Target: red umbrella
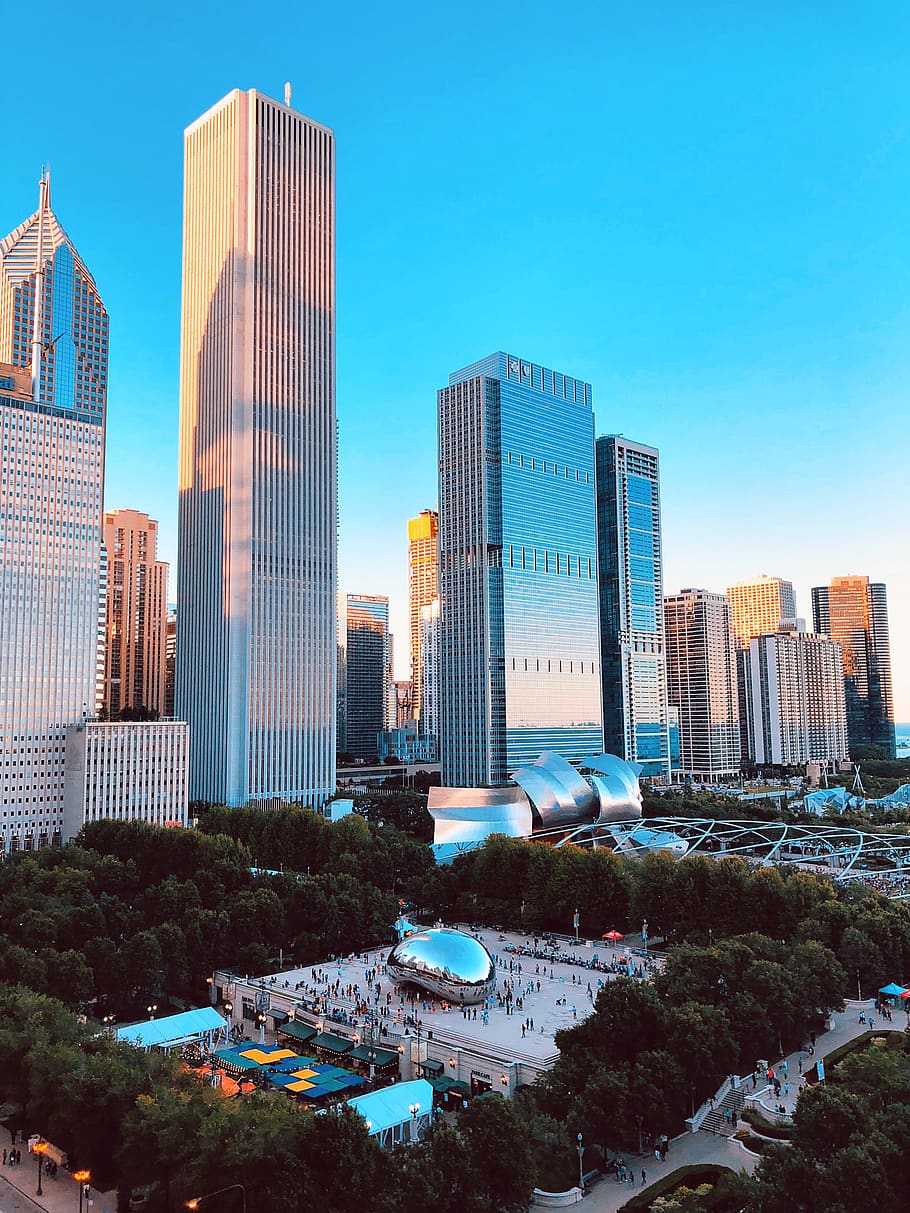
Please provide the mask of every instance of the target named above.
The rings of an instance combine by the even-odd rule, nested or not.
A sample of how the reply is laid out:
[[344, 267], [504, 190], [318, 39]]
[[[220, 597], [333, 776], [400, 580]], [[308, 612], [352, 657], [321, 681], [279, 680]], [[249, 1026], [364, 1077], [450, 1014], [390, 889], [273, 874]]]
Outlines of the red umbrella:
[[623, 934], [614, 929], [603, 934], [602, 938], [614, 941], [625, 938]]
[[901, 998], [910, 998], [910, 989], [908, 989], [903, 991], [900, 995]]

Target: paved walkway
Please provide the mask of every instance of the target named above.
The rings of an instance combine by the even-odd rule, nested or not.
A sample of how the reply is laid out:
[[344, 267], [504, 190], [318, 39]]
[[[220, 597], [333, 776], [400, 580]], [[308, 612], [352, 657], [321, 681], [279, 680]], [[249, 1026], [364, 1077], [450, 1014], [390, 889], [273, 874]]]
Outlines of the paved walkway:
[[[681, 1166], [705, 1163], [715, 1163], [752, 1174], [759, 1160], [734, 1141], [702, 1131], [695, 1134], [688, 1132], [671, 1141], [666, 1163], [658, 1162], [652, 1154], [641, 1157], [631, 1154], [625, 1155], [627, 1165], [634, 1170], [636, 1184], [621, 1184], [611, 1175], [595, 1184], [582, 1203], [587, 1213], [615, 1213], [635, 1194], [642, 1190], [641, 1171], [645, 1170], [648, 1186]], [[833, 1014], [834, 1027], [817, 1038], [814, 1057], [809, 1058], [800, 1050], [787, 1055], [790, 1094], [775, 1098], [772, 1090], [765, 1085], [764, 1101], [772, 1113], [775, 1106], [782, 1103], [789, 1113], [796, 1104], [799, 1087], [799, 1064], [802, 1059], [804, 1069], [845, 1043], [870, 1030], [868, 1023], [859, 1023], [859, 1012], [864, 1011], [867, 1018], [875, 1002], [871, 999], [864, 1002], [847, 1002], [845, 1012]], [[890, 1024], [876, 1014], [873, 1028], [884, 1031], [903, 1031], [909, 1018], [897, 1009]], [[758, 1083], [754, 1092], [747, 1076], [742, 1088], [747, 1098], [761, 1096], [762, 1088]], [[780, 1059], [772, 1063], [776, 1074], [780, 1072]]]
[[[79, 1213], [79, 1184], [73, 1180], [69, 1173], [59, 1169], [56, 1179], [42, 1178], [42, 1197], [37, 1196], [37, 1165], [34, 1157], [23, 1152], [22, 1161], [18, 1167], [7, 1167], [0, 1169], [0, 1213]], [[117, 1192], [101, 1193], [92, 1188], [88, 1205], [83, 1200], [83, 1213], [117, 1213]]]

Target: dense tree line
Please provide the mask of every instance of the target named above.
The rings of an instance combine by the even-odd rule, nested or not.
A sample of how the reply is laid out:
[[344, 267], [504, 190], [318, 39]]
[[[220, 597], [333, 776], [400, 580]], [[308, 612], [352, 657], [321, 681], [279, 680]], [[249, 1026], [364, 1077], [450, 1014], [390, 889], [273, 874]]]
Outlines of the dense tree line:
[[905, 1209], [910, 1188], [910, 1157], [905, 1146], [910, 1132], [910, 1055], [904, 1040], [899, 1047], [874, 1046], [843, 1059], [827, 1076], [827, 1081], [801, 1093], [794, 1116], [794, 1132], [790, 1145], [768, 1147], [753, 1178], [742, 1183], [742, 1208], [752, 1213], [862, 1213], [872, 1206], [883, 1209]]

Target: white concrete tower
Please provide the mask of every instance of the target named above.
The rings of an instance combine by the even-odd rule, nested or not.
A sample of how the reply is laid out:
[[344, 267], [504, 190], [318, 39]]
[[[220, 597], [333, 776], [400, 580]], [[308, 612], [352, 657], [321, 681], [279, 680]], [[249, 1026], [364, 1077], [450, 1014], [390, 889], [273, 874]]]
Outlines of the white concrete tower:
[[335, 391], [334, 136], [330, 130], [256, 91], [234, 90], [185, 132], [185, 167], [180, 452], [180, 519], [176, 711], [190, 725], [190, 798], [239, 805], [278, 798], [320, 803], [335, 789], [335, 629], [337, 482]]

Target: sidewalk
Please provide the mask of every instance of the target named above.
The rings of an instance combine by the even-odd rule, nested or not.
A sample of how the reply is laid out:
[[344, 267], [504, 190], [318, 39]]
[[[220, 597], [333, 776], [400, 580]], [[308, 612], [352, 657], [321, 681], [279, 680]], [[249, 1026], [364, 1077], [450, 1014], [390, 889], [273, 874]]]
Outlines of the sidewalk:
[[[701, 1131], [696, 1133], [687, 1132], [671, 1141], [666, 1162], [658, 1162], [652, 1153], [641, 1157], [631, 1154], [625, 1154], [627, 1164], [635, 1173], [635, 1184], [621, 1184], [611, 1175], [596, 1183], [582, 1203], [588, 1213], [615, 1213], [631, 1198], [642, 1191], [641, 1170], [645, 1169], [648, 1186], [682, 1166], [706, 1163], [714, 1163], [752, 1174], [760, 1159], [746, 1151], [735, 1141]], [[862, 1002], [848, 1001], [844, 1013], [833, 1013], [834, 1028], [818, 1036], [814, 1056], [806, 1058], [800, 1050], [787, 1055], [790, 1084], [790, 1095], [776, 1098], [766, 1083], [764, 1100], [771, 1114], [776, 1104], [783, 1104], [790, 1113], [796, 1103], [800, 1087], [799, 1063], [802, 1058], [804, 1071], [835, 1049], [870, 1030], [868, 1023], [859, 1024], [858, 1019], [861, 1009], [867, 1016], [874, 1005], [874, 999]], [[895, 1010], [893, 1023], [886, 1022], [877, 1014], [873, 1028], [877, 1031], [904, 1031], [908, 1016]], [[754, 1092], [747, 1074], [741, 1088], [748, 1098], [755, 1098], [763, 1093], [760, 1085]], [[780, 1072], [780, 1059], [772, 1063], [775, 1073]]]
[[[42, 1196], [37, 1196], [37, 1163], [33, 1155], [28, 1155], [23, 1151], [21, 1164], [17, 1167], [1, 1167], [0, 1173], [0, 1213], [11, 1213], [15, 1210], [26, 1209], [33, 1213], [37, 1210], [43, 1210], [47, 1213], [79, 1213], [79, 1185], [67, 1171], [59, 1170], [55, 1179], [49, 1179], [45, 1174], [42, 1178]], [[83, 1213], [117, 1213], [117, 1192], [100, 1193], [92, 1187], [88, 1203], [83, 1199]], [[9, 1193], [18, 1203], [11, 1203], [7, 1198]], [[28, 1203], [22, 1203], [24, 1197]]]

